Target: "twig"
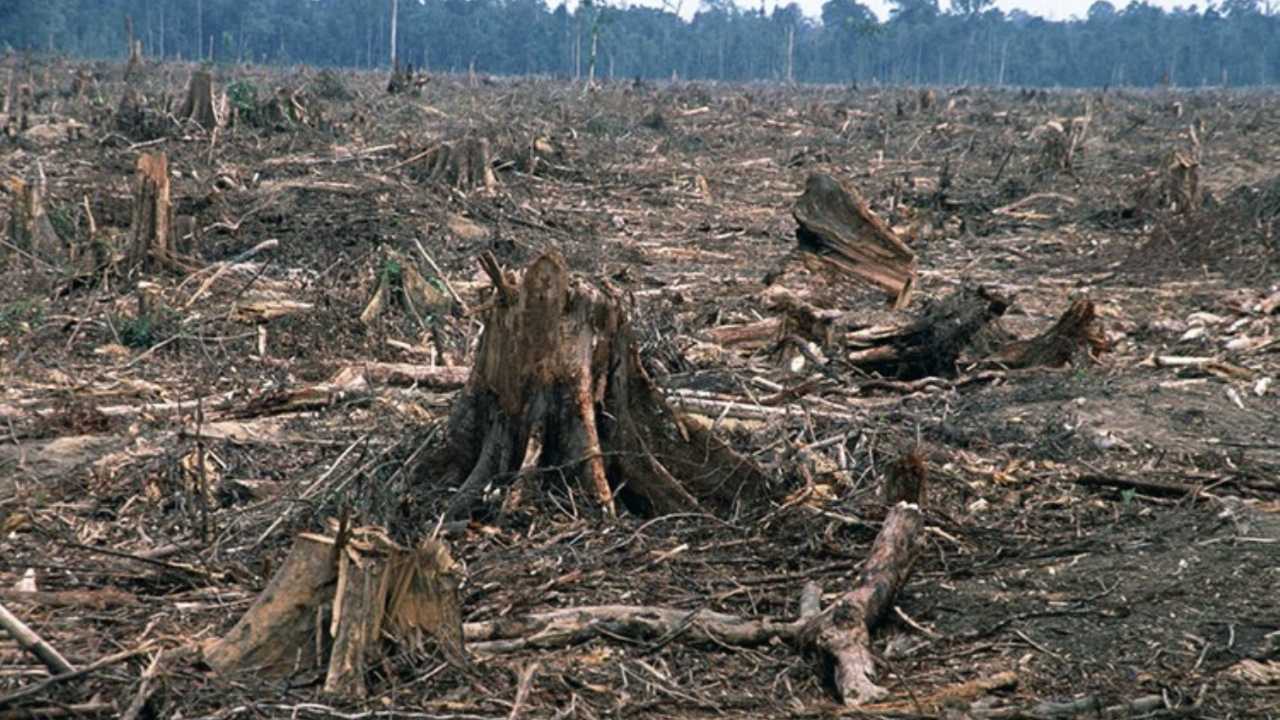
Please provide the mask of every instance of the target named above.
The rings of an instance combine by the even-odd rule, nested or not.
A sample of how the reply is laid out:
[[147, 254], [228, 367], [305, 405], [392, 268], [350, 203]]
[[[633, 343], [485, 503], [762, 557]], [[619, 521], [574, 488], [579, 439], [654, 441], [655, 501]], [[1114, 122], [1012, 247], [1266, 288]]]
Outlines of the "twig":
[[74, 671], [57, 675], [5, 696], [0, 696], [0, 706], [6, 706], [19, 699], [36, 694], [53, 685], [83, 676], [105, 667], [119, 663], [145, 653], [153, 646], [148, 643], [138, 648], [108, 656]]
[[[365, 434], [358, 438], [348, 446], [327, 470], [303, 492], [299, 495], [298, 500], [305, 500], [311, 497], [322, 489], [328, 479], [342, 464], [349, 454], [358, 446], [367, 440], [369, 436]], [[293, 513], [291, 505], [275, 519], [272, 523], [259, 537], [253, 544], [250, 549], [256, 549]]]
[[537, 661], [533, 661], [522, 672], [516, 696], [511, 710], [507, 720], [517, 720], [526, 703], [530, 688], [535, 675], [538, 670], [540, 665]]
[[152, 682], [158, 671], [160, 661], [164, 653], [160, 650], [153, 657], [150, 663], [141, 676], [141, 682], [138, 690], [125, 712], [121, 714], [120, 720], [137, 720], [146, 703], [153, 691]]
[[75, 672], [75, 667], [68, 661], [51, 645], [0, 603], [0, 626], [24, 648], [30, 651], [40, 659], [42, 663], [46, 665], [55, 676]]
[[452, 285], [447, 277], [433, 259], [425, 250], [419, 240], [415, 237], [414, 241], [417, 248], [420, 253], [436, 274], [440, 278], [449, 294], [458, 304], [463, 314], [467, 313], [467, 305]]

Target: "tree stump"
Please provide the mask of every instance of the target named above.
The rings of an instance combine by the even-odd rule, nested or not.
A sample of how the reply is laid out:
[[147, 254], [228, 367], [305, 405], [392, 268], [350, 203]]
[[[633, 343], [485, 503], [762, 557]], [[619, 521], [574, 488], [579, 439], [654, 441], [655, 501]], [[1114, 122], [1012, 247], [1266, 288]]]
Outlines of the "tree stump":
[[490, 144], [487, 138], [470, 135], [457, 143], [445, 142], [424, 153], [421, 157], [426, 168], [425, 179], [430, 183], [447, 185], [467, 193], [479, 189], [490, 194], [497, 189], [497, 177], [493, 171]]
[[1011, 306], [1011, 300], [982, 287], [966, 285], [955, 293], [930, 304], [914, 321], [904, 327], [876, 338], [872, 347], [854, 351], [847, 359], [862, 370], [902, 380], [910, 380], [933, 376], [956, 376], [958, 359], [967, 352], [974, 357], [985, 357], [996, 347], [1004, 345], [1011, 337], [999, 327], [991, 324]]
[[205, 70], [195, 71], [191, 76], [186, 97], [176, 113], [179, 119], [192, 121], [205, 130], [213, 130], [219, 125], [214, 108], [213, 91], [213, 76], [211, 71]]
[[212, 669], [225, 674], [248, 672], [270, 677], [291, 676], [307, 679], [323, 677], [326, 693], [360, 698], [367, 694], [366, 675], [378, 656], [386, 657], [386, 641], [399, 650], [421, 655], [438, 649], [443, 657], [457, 668], [466, 665], [456, 567], [446, 547], [432, 540], [416, 551], [398, 547], [377, 530], [332, 527], [333, 537], [305, 534], [298, 538], [292, 551], [257, 600], [225, 636], [206, 647], [203, 658]]
[[128, 256], [129, 270], [134, 271], [150, 271], [168, 263], [171, 237], [172, 212], [167, 153], [152, 155], [144, 153], [138, 158], [132, 229], [132, 239]]
[[57, 233], [44, 207], [44, 177], [42, 172], [34, 183], [29, 183], [19, 178], [11, 178], [13, 200], [6, 230], [12, 244], [22, 253], [48, 261], [62, 259], [64, 241]]
[[1075, 300], [1053, 326], [1034, 338], [1008, 343], [989, 361], [1007, 367], [1023, 368], [1028, 367], [1060, 367], [1069, 363], [1082, 354], [1086, 360], [1092, 361], [1109, 347], [1101, 331], [1096, 326], [1096, 308], [1091, 300], [1082, 297]]
[[793, 209], [793, 215], [799, 226], [796, 231], [799, 246], [798, 251], [804, 265], [817, 274], [834, 275], [836, 279], [861, 279], [883, 288], [892, 296], [894, 308], [902, 309], [907, 305], [917, 278], [917, 263], [915, 255], [880, 218], [873, 214], [858, 192], [826, 175], [815, 172], [807, 179], [804, 193]]
[[478, 512], [486, 486], [510, 487], [518, 481], [523, 488], [542, 476], [565, 481], [604, 514], [613, 514], [615, 497], [635, 512], [648, 515], [707, 508], [726, 514], [740, 504], [750, 504], [770, 491], [768, 478], [754, 463], [735, 452], [712, 433], [673, 411], [642, 368], [622, 292], [607, 282], [597, 286], [570, 275], [560, 254], [551, 251], [534, 262], [517, 288], [489, 255], [484, 264], [494, 283], [494, 294], [470, 379], [455, 404], [449, 421], [445, 484], [459, 487], [447, 513], [453, 518]]

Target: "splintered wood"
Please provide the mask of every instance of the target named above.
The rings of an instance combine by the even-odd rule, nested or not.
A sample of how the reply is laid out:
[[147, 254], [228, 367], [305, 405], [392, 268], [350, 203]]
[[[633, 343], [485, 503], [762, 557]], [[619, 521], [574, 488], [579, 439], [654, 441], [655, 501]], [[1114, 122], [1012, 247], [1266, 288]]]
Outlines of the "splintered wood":
[[6, 229], [11, 242], [18, 250], [43, 259], [55, 259], [61, 253], [63, 241], [58, 235], [45, 209], [43, 198], [45, 181], [42, 172], [36, 182], [30, 183], [16, 177], [11, 179], [11, 187], [13, 199]]
[[438, 648], [445, 659], [458, 668], [466, 664], [456, 569], [447, 548], [435, 541], [428, 541], [418, 550], [401, 549], [376, 529], [351, 530], [337, 526], [333, 537], [304, 534], [298, 538], [292, 551], [258, 599], [226, 636], [207, 647], [203, 657], [210, 667], [223, 674], [253, 672], [272, 677], [323, 670], [326, 693], [360, 698], [367, 694], [366, 672], [390, 645], [404, 651], [429, 654]]
[[791, 211], [799, 226], [796, 231], [801, 261], [813, 272], [838, 278], [857, 278], [880, 287], [892, 296], [894, 308], [906, 308], [917, 279], [917, 263], [915, 253], [902, 242], [883, 220], [873, 214], [856, 190], [824, 174], [815, 173], [809, 176], [802, 196]]

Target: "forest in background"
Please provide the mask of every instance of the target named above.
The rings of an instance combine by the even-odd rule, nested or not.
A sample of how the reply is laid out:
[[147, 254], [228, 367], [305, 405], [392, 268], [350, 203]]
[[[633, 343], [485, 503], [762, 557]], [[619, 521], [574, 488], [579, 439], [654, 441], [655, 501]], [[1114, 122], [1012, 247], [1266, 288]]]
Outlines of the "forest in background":
[[[1053, 22], [1018, 11], [1004, 13], [987, 0], [951, 0], [944, 9], [937, 0], [894, 0], [886, 21], [855, 0], [828, 0], [818, 18], [806, 17], [795, 3], [769, 10], [744, 8], [728, 0], [701, 0], [696, 13], [686, 21], [677, 8], [617, 7], [587, 0], [570, 9], [564, 2], [552, 8], [542, 0], [400, 0], [396, 15], [398, 59], [428, 71], [524, 74], [625, 79], [698, 79], [702, 80], [1067, 87], [1252, 86], [1273, 84], [1280, 75], [1280, 17], [1263, 0], [1235, 0], [1168, 11], [1140, 1], [1121, 8], [1106, 0], [1095, 1], [1085, 18]], [[365, 68], [390, 67], [392, 0], [0, 0], [0, 48], [92, 58], [124, 58], [130, 32], [141, 43], [144, 57], [217, 63], [296, 64]]]

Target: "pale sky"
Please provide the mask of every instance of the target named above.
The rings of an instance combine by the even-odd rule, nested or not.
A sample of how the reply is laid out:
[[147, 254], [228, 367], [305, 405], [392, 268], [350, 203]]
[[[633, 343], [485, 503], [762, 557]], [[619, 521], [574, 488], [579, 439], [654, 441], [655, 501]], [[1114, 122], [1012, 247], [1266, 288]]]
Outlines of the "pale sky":
[[[1062, 20], [1075, 16], [1083, 19], [1094, 0], [996, 0], [996, 6], [1006, 13], [1017, 8], [1032, 14], [1052, 20]], [[700, 0], [625, 0], [614, 5], [646, 5], [673, 8], [679, 5], [682, 16], [689, 17], [697, 11]], [[1202, 10], [1208, 3], [1203, 0], [1147, 0], [1149, 4], [1171, 11], [1174, 7], [1195, 5]], [[822, 5], [828, 0], [795, 0], [809, 17], [819, 18]], [[872, 9], [882, 21], [887, 20], [890, 6], [886, 0], [858, 0]], [[759, 8], [761, 0], [734, 0], [743, 9], [754, 9]], [[780, 0], [764, 0], [765, 10], [771, 12]], [[1120, 11], [1128, 4], [1129, 0], [1109, 0]], [[940, 8], [945, 12], [949, 6], [949, 0], [939, 0]], [[792, 0], [782, 0], [781, 4], [787, 4]]]

